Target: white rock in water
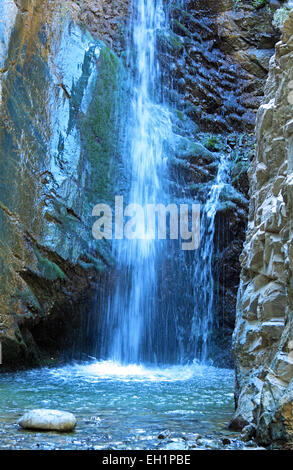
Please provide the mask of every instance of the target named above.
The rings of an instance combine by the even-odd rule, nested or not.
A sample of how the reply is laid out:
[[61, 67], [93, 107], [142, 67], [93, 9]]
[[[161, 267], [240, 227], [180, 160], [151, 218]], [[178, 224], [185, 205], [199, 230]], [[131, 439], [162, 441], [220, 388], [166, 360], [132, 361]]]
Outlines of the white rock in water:
[[25, 429], [33, 429], [64, 432], [68, 432], [73, 430], [76, 425], [76, 420], [75, 416], [71, 413], [57, 410], [45, 409], [37, 409], [26, 412], [18, 422], [21, 427]]

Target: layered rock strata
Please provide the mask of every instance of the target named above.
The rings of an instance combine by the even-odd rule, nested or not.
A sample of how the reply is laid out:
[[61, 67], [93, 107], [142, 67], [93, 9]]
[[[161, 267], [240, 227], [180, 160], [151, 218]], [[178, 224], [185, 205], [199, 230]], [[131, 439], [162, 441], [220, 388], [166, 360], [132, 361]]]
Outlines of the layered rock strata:
[[292, 442], [293, 436], [293, 309], [293, 238], [292, 234], [293, 194], [293, 101], [292, 97], [293, 79], [293, 12], [285, 23], [282, 39], [276, 46], [276, 55], [271, 59], [269, 76], [265, 90], [265, 98], [258, 112], [256, 128], [257, 144], [257, 153], [249, 172], [251, 200], [250, 204], [248, 230], [244, 250], [241, 257], [242, 270], [238, 301], [236, 325], [234, 336], [234, 347], [237, 377], [236, 390], [237, 411], [231, 424], [233, 428], [240, 429], [250, 423], [254, 423], [257, 440], [263, 444], [286, 442]]

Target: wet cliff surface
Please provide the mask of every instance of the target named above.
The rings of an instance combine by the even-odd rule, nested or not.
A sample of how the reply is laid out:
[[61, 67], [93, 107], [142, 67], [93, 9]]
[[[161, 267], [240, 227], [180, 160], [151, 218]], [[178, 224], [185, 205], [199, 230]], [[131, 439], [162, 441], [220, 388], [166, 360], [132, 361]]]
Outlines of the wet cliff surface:
[[[274, 46], [280, 34], [272, 25], [273, 10], [266, 8], [256, 9], [252, 2], [216, 2], [186, 1], [183, 9], [180, 1], [171, 11], [171, 33], [160, 38], [163, 66], [165, 62], [165, 78], [168, 88], [166, 95], [175, 108], [178, 118], [176, 125], [190, 144], [178, 150], [172, 163], [174, 182], [173, 189], [176, 196], [184, 195], [203, 204], [207, 204], [207, 193], [217, 174], [221, 153], [225, 154], [228, 167], [228, 177], [221, 192], [216, 211], [212, 271], [215, 280], [214, 291], [214, 329], [211, 339], [211, 359], [218, 365], [233, 365], [231, 354], [231, 337], [234, 326], [237, 292], [239, 283], [240, 267], [239, 259], [244, 241], [248, 214], [249, 186], [247, 172], [255, 152], [255, 142], [254, 129], [256, 112], [263, 98], [263, 90], [269, 67], [269, 61], [274, 52]], [[204, 147], [194, 146], [195, 141]]]
[[292, 355], [293, 340], [292, 321], [292, 131], [292, 112], [293, 44], [292, 40], [293, 24], [293, 13], [285, 23], [282, 39], [276, 46], [276, 53], [271, 61], [269, 77], [265, 89], [265, 98], [258, 112], [256, 128], [257, 142], [257, 152], [249, 173], [251, 189], [251, 197], [248, 230], [244, 250], [241, 258], [242, 268], [234, 342], [236, 361], [238, 407], [231, 427], [238, 428], [254, 423], [243, 431], [256, 435], [258, 441], [264, 444], [272, 443], [276, 444], [292, 442], [293, 431], [292, 426], [293, 407], [292, 390], [293, 364]]
[[[41, 350], [55, 358], [60, 349], [68, 348], [80, 326], [80, 315], [87, 312], [89, 301], [104, 270], [112, 264], [110, 248], [100, 243], [98, 247], [93, 245], [91, 210], [96, 201], [110, 199], [115, 182], [115, 166], [119, 164], [118, 145], [111, 118], [114, 111], [120, 70], [119, 60], [103, 42], [95, 40], [72, 19], [76, 15], [56, 2], [31, 2], [4, 2], [5, 17], [9, 19], [9, 31], [5, 28], [2, 35], [6, 41], [6, 49], [1, 67], [1, 245], [1, 337], [5, 364], [16, 367], [39, 363]], [[96, 97], [92, 101], [93, 90]]]
[[[2, 32], [3, 46], [1, 68], [1, 215], [1, 338], [3, 342], [4, 362], [9, 366], [19, 367], [58, 357], [61, 351], [79, 349], [78, 338], [88, 338], [82, 329], [91, 310], [98, 316], [96, 291], [103, 288], [105, 272], [109, 283], [109, 273], [115, 265], [109, 242], [95, 244], [91, 234], [93, 206], [99, 202], [112, 203], [114, 194], [122, 194], [127, 184], [127, 176], [121, 168], [120, 141], [123, 111], [123, 74], [127, 64], [123, 53], [129, 5], [126, 1], [109, 2], [99, 1], [69, 2], [66, 8], [59, 2], [7, 1], [3, 3], [7, 20]], [[174, 198], [206, 203], [205, 196], [216, 176], [221, 154], [227, 155], [229, 162], [229, 180], [223, 189], [215, 217], [214, 255], [211, 267], [215, 278], [214, 327], [210, 359], [219, 365], [232, 365], [230, 350], [240, 269], [239, 258], [245, 234], [248, 203], [247, 169], [254, 154], [253, 128], [256, 110], [261, 100], [270, 57], [279, 34], [272, 26], [272, 12], [265, 8], [257, 9], [250, 3], [188, 1], [175, 3], [168, 7], [171, 29], [158, 31], [158, 40], [165, 81], [165, 99], [172, 107], [173, 136], [169, 177]], [[170, 288], [179, 289], [175, 278]], [[163, 277], [171, 265], [161, 272]]]

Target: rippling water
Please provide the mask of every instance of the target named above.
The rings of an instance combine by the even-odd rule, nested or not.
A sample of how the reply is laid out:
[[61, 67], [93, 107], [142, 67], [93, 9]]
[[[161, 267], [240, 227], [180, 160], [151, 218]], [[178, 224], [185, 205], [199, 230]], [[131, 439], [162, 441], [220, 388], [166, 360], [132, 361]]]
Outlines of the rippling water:
[[[158, 434], [165, 429], [169, 429], [176, 437], [196, 433], [215, 435], [227, 433], [226, 426], [233, 411], [233, 371], [200, 366], [175, 366], [163, 368], [147, 368], [140, 365], [123, 366], [116, 362], [104, 361], [69, 365], [65, 367], [53, 369], [46, 368], [13, 374], [1, 374], [0, 379], [0, 448], [32, 449], [36, 448], [57, 449], [154, 449], [163, 444], [158, 439]], [[78, 421], [76, 431], [72, 434], [66, 434], [33, 432], [21, 430], [16, 423], [23, 412], [35, 408], [52, 408], [74, 412]]]

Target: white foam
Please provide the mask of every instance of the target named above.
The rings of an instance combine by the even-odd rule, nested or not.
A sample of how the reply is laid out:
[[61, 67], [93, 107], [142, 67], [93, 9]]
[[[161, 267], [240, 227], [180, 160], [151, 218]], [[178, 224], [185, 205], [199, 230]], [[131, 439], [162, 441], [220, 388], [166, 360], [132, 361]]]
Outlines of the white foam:
[[187, 365], [179, 365], [160, 367], [149, 367], [139, 364], [134, 364], [124, 365], [114, 361], [99, 361], [90, 363], [74, 364], [58, 369], [50, 370], [50, 373], [60, 378], [65, 378], [69, 376], [74, 376], [87, 381], [111, 380], [126, 381], [153, 382], [165, 382], [184, 381], [189, 380], [196, 376], [204, 376], [207, 374], [218, 374], [220, 370], [210, 366], [202, 366], [197, 364]]

